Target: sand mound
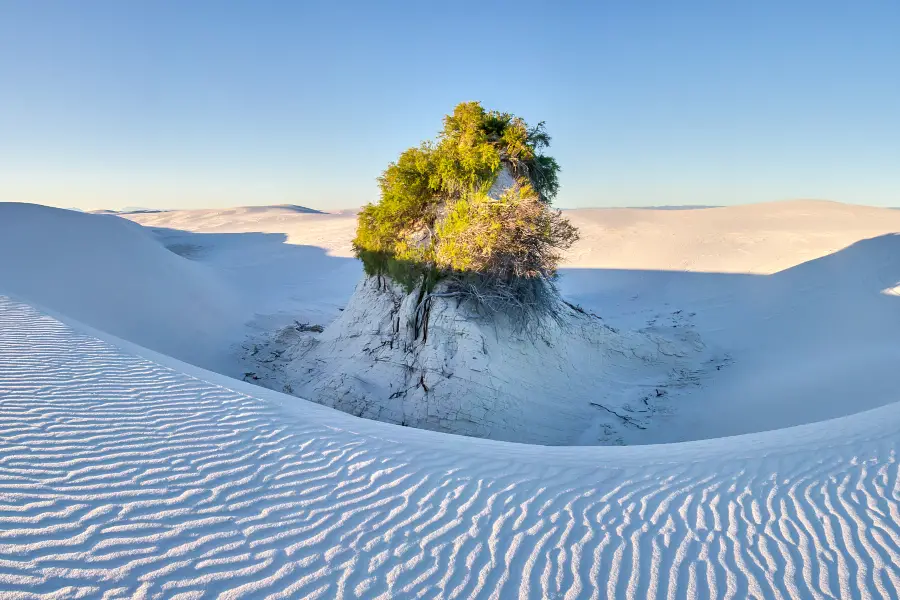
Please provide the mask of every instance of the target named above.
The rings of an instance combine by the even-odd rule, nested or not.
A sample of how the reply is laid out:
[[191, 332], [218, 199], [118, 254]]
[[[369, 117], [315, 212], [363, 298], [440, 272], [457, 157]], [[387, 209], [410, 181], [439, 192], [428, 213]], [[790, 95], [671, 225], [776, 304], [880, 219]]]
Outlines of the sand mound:
[[380, 278], [364, 278], [342, 314], [320, 334], [300, 325], [289, 326], [269, 341], [253, 345], [245, 358], [253, 367], [250, 380], [363, 417], [413, 427], [501, 440], [546, 444], [606, 444], [631, 442], [632, 432], [646, 429], [657, 413], [670, 411], [677, 401], [729, 362], [726, 355], [709, 350], [687, 323], [673, 315], [677, 325], [622, 332], [603, 323], [602, 319], [559, 302], [559, 319], [547, 318], [522, 326], [499, 314], [480, 314], [453, 298], [435, 297], [427, 302]]

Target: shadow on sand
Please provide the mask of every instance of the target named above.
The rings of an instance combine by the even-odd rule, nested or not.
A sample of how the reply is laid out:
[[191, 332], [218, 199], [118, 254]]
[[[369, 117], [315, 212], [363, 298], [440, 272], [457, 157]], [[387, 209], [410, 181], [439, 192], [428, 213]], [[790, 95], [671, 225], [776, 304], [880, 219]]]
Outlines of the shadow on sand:
[[[698, 439], [773, 429], [846, 415], [896, 401], [895, 390], [900, 388], [900, 348], [896, 342], [900, 335], [900, 290], [894, 291], [900, 281], [900, 234], [863, 240], [834, 253], [770, 275], [734, 274], [622, 269], [560, 269], [559, 287], [565, 298], [599, 315], [608, 324], [618, 328], [690, 328], [697, 332], [705, 344], [721, 349], [733, 358], [733, 363], [718, 373], [682, 403], [646, 443]], [[320, 247], [288, 244], [286, 235], [273, 233], [196, 233], [156, 227], [153, 231], [173, 253], [211, 266], [240, 289], [257, 317], [256, 326], [271, 332], [283, 322], [299, 319], [327, 325], [347, 302], [363, 272], [357, 259], [330, 256]]]

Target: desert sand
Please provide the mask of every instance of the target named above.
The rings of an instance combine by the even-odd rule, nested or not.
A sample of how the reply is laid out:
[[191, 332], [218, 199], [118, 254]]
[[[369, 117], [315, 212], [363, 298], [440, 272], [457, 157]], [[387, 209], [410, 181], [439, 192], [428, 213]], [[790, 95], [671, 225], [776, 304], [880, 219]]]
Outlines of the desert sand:
[[620, 331], [665, 330], [693, 333], [728, 363], [676, 395], [639, 430], [621, 423], [623, 447], [527, 445], [439, 433], [362, 419], [239, 379], [248, 340], [261, 340], [296, 320], [327, 325], [341, 313], [362, 271], [349, 255], [354, 215], [312, 214], [288, 207], [111, 215], [84, 214], [30, 205], [0, 204], [0, 589], [6, 597], [319, 598], [886, 597], [900, 595], [900, 511], [896, 496], [900, 406], [897, 402], [900, 319], [900, 211], [806, 201], [696, 210], [585, 209], [568, 212], [584, 235], [561, 269], [560, 292]]

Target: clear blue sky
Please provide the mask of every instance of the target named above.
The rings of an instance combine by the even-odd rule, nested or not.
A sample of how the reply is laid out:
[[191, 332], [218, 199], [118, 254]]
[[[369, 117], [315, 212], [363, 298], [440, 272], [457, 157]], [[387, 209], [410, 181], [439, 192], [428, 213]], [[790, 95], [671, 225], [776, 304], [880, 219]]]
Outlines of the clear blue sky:
[[190, 0], [45, 2], [0, 0], [0, 199], [87, 208], [132, 206], [189, 207], [292, 203], [327, 209], [358, 206], [377, 197], [376, 176], [400, 151], [438, 132], [442, 115], [466, 99], [546, 123], [554, 139], [551, 150], [563, 167], [559, 206], [615, 206], [673, 204], [730, 204], [804, 197], [900, 207], [900, 1], [805, 0], [593, 2], [297, 2]]

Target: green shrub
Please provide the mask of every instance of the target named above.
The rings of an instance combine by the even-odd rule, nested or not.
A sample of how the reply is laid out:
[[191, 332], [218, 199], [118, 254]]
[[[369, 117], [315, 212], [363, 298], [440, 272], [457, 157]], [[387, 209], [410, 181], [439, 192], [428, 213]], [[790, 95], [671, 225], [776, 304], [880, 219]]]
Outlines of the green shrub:
[[551, 278], [560, 258], [559, 251], [570, 246], [577, 238], [577, 231], [559, 212], [550, 209], [540, 201], [529, 184], [507, 190], [498, 200], [482, 194], [474, 194], [469, 199], [456, 201], [438, 228], [435, 261], [437, 267], [445, 271], [472, 272], [489, 274], [502, 280], [517, 278]]
[[[577, 240], [577, 231], [549, 203], [558, 191], [558, 163], [540, 152], [551, 142], [543, 122], [533, 127], [511, 114], [485, 110], [478, 102], [460, 103], [451, 115], [444, 116], [444, 126], [436, 141], [406, 150], [379, 178], [380, 200], [361, 209], [354, 248], [368, 275], [389, 277], [411, 291], [419, 286], [430, 289], [441, 276], [477, 275], [476, 280], [508, 283], [518, 278], [550, 280], [554, 274], [561, 252]], [[501, 194], [489, 192], [504, 168], [512, 175], [516, 183]]]

